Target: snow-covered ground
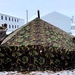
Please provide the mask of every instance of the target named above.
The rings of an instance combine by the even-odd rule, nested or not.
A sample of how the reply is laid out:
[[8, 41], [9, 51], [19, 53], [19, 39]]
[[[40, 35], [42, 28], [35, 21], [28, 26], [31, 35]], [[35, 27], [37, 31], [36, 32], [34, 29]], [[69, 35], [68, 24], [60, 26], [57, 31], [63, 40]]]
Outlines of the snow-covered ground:
[[33, 71], [29, 73], [23, 73], [15, 71], [16, 72], [11, 71], [9, 72], [3, 71], [5, 72], [0, 72], [0, 75], [75, 75], [75, 69], [73, 70], [66, 70], [57, 72], [49, 71]]

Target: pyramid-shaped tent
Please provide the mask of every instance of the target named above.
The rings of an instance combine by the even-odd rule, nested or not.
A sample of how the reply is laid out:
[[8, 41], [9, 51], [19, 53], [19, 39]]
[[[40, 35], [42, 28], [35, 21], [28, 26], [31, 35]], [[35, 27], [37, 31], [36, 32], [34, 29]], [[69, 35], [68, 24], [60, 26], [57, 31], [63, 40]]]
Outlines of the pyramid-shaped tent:
[[72, 40], [72, 36], [60, 29], [44, 21], [39, 18], [35, 18], [35, 19], [18, 29], [9, 35], [9, 36], [5, 38], [0, 47], [0, 68], [1, 66], [0, 70], [15, 70], [24, 71], [41, 70], [57, 70], [68, 69], [72, 69], [74, 68], [75, 70], [75, 45]]
[[74, 48], [75, 45], [74, 44], [72, 40], [72, 36], [60, 29], [42, 20], [38, 18], [35, 19], [27, 24], [18, 29], [9, 35], [2, 43], [2, 45], [15, 46], [22, 46], [33, 45], [37, 45], [50, 46], [61, 47], [65, 48], [70, 49], [70, 50]]

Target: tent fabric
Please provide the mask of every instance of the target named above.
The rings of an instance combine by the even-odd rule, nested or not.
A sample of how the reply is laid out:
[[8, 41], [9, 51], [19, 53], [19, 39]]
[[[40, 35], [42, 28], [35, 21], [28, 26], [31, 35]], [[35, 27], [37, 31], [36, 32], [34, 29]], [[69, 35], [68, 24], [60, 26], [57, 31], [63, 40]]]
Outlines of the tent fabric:
[[73, 51], [66, 50], [61, 48], [50, 47], [46, 46], [48, 47], [44, 47], [39, 45], [32, 45], [28, 46], [24, 47], [26, 46], [11, 46], [5, 47], [7, 46], [3, 47], [5, 46], [0, 46], [0, 71], [43, 71], [48, 70], [55, 71], [66, 70], [75, 69], [75, 50]]
[[73, 50], [75, 46], [75, 45], [72, 40], [72, 36], [60, 29], [42, 20], [38, 18], [36, 18], [27, 24], [18, 29], [9, 35], [2, 43], [2, 45], [15, 46], [20, 46], [35, 45], [39, 45], [48, 46], [63, 47], [63, 48]]
[[8, 36], [5, 38], [1, 44], [0, 49], [0, 70], [11, 70], [24, 71], [41, 70], [51, 70], [56, 71], [66, 69], [75, 69], [75, 45], [72, 39], [74, 37], [72, 36], [60, 29], [42, 20], [38, 18], [35, 18], [35, 19], [25, 25], [13, 32]]

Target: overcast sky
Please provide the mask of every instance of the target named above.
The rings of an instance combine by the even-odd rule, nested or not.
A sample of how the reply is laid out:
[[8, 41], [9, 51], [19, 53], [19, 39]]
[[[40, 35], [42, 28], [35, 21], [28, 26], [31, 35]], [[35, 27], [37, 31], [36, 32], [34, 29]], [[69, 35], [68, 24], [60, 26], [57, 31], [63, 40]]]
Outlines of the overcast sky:
[[48, 13], [50, 13], [54, 11], [55, 11], [59, 12], [63, 14], [71, 17], [71, 16], [75, 15], [75, 0], [0, 0], [0, 13], [1, 13], [13, 16], [21, 18], [26, 19], [26, 10], [28, 10], [29, 19], [33, 17], [36, 13], [38, 9], [39, 9], [42, 15], [44, 15]]

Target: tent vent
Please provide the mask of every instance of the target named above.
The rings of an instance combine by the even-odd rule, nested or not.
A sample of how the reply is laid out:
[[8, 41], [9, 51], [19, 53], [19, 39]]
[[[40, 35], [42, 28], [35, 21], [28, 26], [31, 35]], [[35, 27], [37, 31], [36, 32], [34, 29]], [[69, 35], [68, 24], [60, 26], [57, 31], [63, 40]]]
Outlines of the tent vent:
[[40, 18], [40, 11], [38, 9], [37, 14], [38, 12], [38, 18]]

